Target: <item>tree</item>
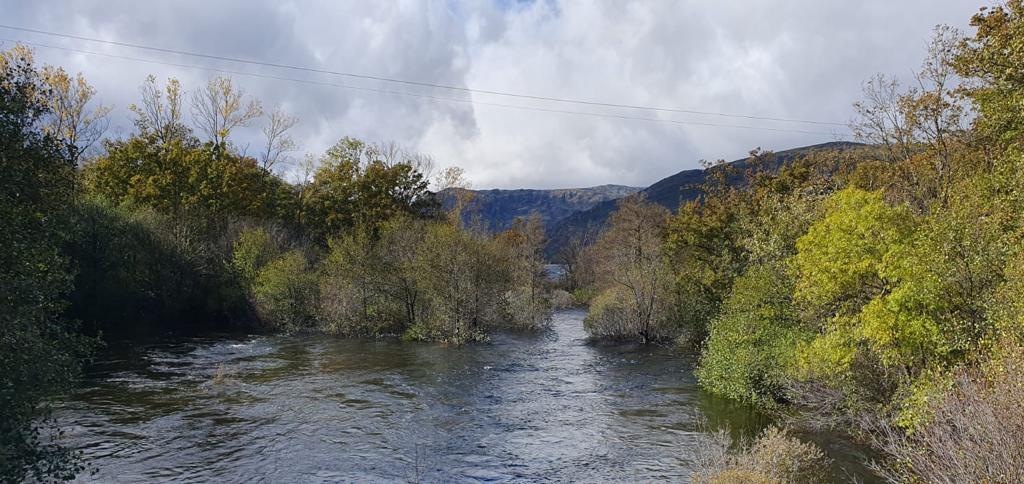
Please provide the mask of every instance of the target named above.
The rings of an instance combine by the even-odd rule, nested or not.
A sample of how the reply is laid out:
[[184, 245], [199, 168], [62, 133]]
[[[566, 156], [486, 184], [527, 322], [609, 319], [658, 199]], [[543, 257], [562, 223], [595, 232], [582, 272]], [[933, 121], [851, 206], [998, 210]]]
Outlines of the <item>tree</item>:
[[500, 271], [493, 270], [493, 262], [498, 256], [485, 241], [450, 224], [436, 223], [429, 226], [415, 261], [415, 271], [417, 284], [429, 305], [429, 311], [419, 323], [411, 328], [406, 336], [412, 339], [435, 340], [459, 343], [483, 339], [486, 335], [487, 327], [500, 312], [500, 302], [504, 287]]
[[801, 324], [798, 311], [792, 300], [793, 279], [780, 264], [752, 266], [742, 275], [737, 278], [719, 316], [713, 320], [697, 374], [702, 385], [711, 391], [730, 398], [771, 406], [786, 401], [786, 392], [789, 380], [789, 369], [793, 366], [799, 345], [814, 336]]
[[226, 150], [230, 133], [236, 128], [249, 126], [253, 120], [263, 115], [261, 103], [254, 99], [245, 100], [245, 91], [235, 88], [230, 77], [219, 76], [209, 80], [206, 86], [193, 92], [191, 99], [191, 111], [194, 121], [201, 132], [220, 150]]
[[168, 214], [189, 214], [211, 219], [232, 215], [236, 216], [265, 217], [282, 213], [287, 205], [288, 191], [282, 181], [259, 167], [254, 159], [226, 153], [220, 153], [210, 144], [202, 144], [192, 136], [174, 138], [163, 144], [154, 144], [149, 136], [139, 135], [122, 140], [110, 140], [106, 142], [106, 155], [87, 164], [82, 172], [88, 191], [115, 202], [147, 206]]
[[302, 221], [317, 238], [324, 240], [355, 227], [368, 227], [372, 230], [380, 224], [397, 216], [404, 215], [416, 217], [428, 214], [436, 202], [428, 191], [428, 182], [417, 168], [414, 158], [404, 158], [398, 161], [382, 159], [378, 145], [369, 145], [353, 138], [344, 138], [327, 151], [323, 157], [311, 183], [302, 190], [303, 206]]
[[589, 226], [585, 229], [574, 233], [560, 250], [557, 260], [562, 264], [565, 270], [565, 286], [568, 291], [573, 292], [587, 289], [593, 286], [596, 276], [594, 272], [596, 263], [593, 259], [591, 247], [596, 241], [599, 232], [595, 226]]
[[[884, 305], [884, 297], [897, 289], [898, 281], [889, 269], [915, 233], [917, 222], [907, 207], [893, 207], [885, 203], [880, 193], [848, 188], [831, 196], [826, 202], [824, 217], [811, 226], [807, 234], [797, 241], [797, 253], [791, 262], [798, 275], [793, 297], [803, 308], [803, 317], [820, 335], [803, 347], [798, 373], [803, 376], [838, 381], [851, 377], [851, 368], [865, 346], [870, 353], [868, 357], [885, 357], [896, 347], [912, 345], [933, 333], [934, 327], [927, 324], [889, 325], [870, 316]], [[903, 362], [883, 361], [883, 366], [898, 365]]]
[[80, 73], [73, 77], [60, 68], [45, 66], [41, 73], [43, 81], [49, 88], [49, 93], [43, 99], [49, 113], [43, 127], [43, 131], [59, 141], [66, 149], [66, 157], [72, 164], [77, 165], [82, 155], [86, 153], [98, 143], [106, 131], [108, 124], [107, 116], [112, 109], [102, 105], [90, 106], [96, 90], [89, 85]]
[[18, 482], [30, 477], [38, 480], [73, 477], [78, 467], [67, 451], [52, 443], [43, 435], [37, 419], [45, 415], [47, 399], [69, 388], [79, 371], [81, 360], [88, 352], [91, 342], [77, 334], [76, 325], [63, 317], [66, 296], [71, 288], [72, 272], [68, 259], [62, 254], [61, 247], [72, 237], [74, 229], [70, 214], [74, 191], [74, 167], [53, 135], [36, 129], [45, 117], [52, 114], [43, 100], [50, 96], [50, 88], [34, 66], [31, 52], [22, 47], [0, 53], [0, 247], [0, 377], [0, 480]]
[[300, 250], [291, 250], [276, 258], [262, 267], [254, 278], [252, 289], [255, 305], [260, 319], [272, 327], [290, 332], [313, 329], [315, 324], [315, 308], [317, 307], [319, 294], [317, 290], [316, 277], [310, 266], [306, 256]]
[[128, 107], [135, 115], [134, 123], [142, 136], [152, 138], [159, 143], [168, 143], [173, 140], [183, 138], [192, 133], [183, 123], [182, 100], [182, 93], [180, 83], [177, 79], [170, 78], [164, 89], [160, 89], [154, 76], [150, 75], [139, 88], [141, 99], [139, 104], [132, 104]]
[[448, 216], [451, 220], [460, 225], [464, 223], [464, 212], [474, 198], [474, 194], [471, 190], [471, 184], [467, 178], [464, 169], [457, 166], [450, 166], [440, 172], [435, 182], [439, 193], [444, 192], [452, 194], [454, 202], [449, 210]]
[[669, 216], [669, 210], [645, 200], [643, 195], [631, 195], [619, 202], [618, 209], [611, 216], [595, 247], [595, 258], [600, 261], [598, 282], [603, 291], [592, 304], [586, 323], [588, 331], [595, 337], [635, 338], [644, 342], [676, 337], [678, 330], [666, 320], [671, 301], [670, 290], [671, 272], [663, 254], [663, 240], [665, 224]]
[[266, 139], [266, 144], [260, 160], [262, 168], [272, 172], [275, 165], [288, 153], [296, 150], [297, 146], [294, 140], [288, 132], [298, 124], [298, 118], [287, 114], [278, 106], [268, 116], [268, 123], [261, 129]]
[[543, 225], [539, 215], [534, 213], [527, 218], [516, 218], [509, 229], [497, 235], [495, 240], [503, 257], [513, 289], [509, 296], [510, 309], [508, 315], [514, 326], [525, 328], [537, 328], [542, 326], [548, 321], [550, 305], [546, 289], [547, 276], [544, 270], [544, 249], [546, 242]]
[[974, 37], [964, 39], [954, 63], [957, 73], [970, 81], [967, 85], [967, 93], [977, 106], [978, 114], [974, 121], [976, 130], [1000, 150], [1013, 147], [1020, 149], [1024, 134], [1024, 115], [1020, 108], [1024, 101], [1024, 73], [1017, 67], [1024, 63], [1024, 0], [1008, 0], [1002, 5], [983, 9], [971, 19], [971, 26], [976, 29]]
[[869, 300], [892, 289], [893, 282], [885, 277], [884, 265], [886, 258], [907, 243], [915, 228], [915, 219], [905, 207], [892, 207], [885, 203], [880, 193], [848, 188], [833, 195], [826, 202], [824, 218], [812, 225], [807, 233], [797, 241], [797, 253], [793, 260], [799, 275], [794, 295], [816, 314], [826, 319], [858, 312]]

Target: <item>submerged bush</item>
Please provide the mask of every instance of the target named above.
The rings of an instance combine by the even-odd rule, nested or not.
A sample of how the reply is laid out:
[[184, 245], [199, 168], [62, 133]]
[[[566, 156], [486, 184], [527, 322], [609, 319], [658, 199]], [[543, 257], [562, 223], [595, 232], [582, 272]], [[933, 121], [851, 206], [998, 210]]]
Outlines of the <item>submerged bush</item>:
[[672, 273], [662, 253], [664, 224], [670, 214], [665, 208], [647, 201], [641, 196], [634, 195], [623, 199], [618, 206], [618, 210], [611, 215], [608, 225], [593, 248], [595, 258], [600, 261], [598, 273], [599, 292], [591, 302], [586, 327], [593, 338], [634, 339], [643, 342], [673, 339], [679, 334], [678, 324], [671, 324], [670, 314], [672, 305]]
[[619, 287], [613, 287], [604, 290], [591, 300], [588, 313], [583, 325], [592, 338], [611, 340], [637, 340], [642, 342], [667, 341], [677, 336], [677, 327], [664, 317], [664, 311], [667, 311], [668, 299], [661, 299], [653, 303], [657, 305], [654, 311], [659, 315], [657, 319], [643, 317], [642, 301], [638, 301], [629, 290]]
[[500, 323], [500, 318], [504, 313], [501, 306], [507, 282], [506, 275], [494, 269], [491, 264], [500, 257], [487, 239], [470, 233], [448, 224], [436, 224], [428, 227], [422, 248], [416, 254], [415, 269], [417, 286], [423, 294], [429, 306], [422, 319], [416, 321], [407, 336], [412, 339], [424, 339], [445, 341], [457, 343], [485, 338], [487, 327]]
[[831, 481], [829, 470], [830, 461], [821, 449], [810, 443], [803, 442], [792, 436], [785, 430], [772, 427], [763, 432], [752, 445], [738, 452], [729, 452], [728, 447], [728, 439], [724, 432], [712, 437], [712, 441], [707, 443], [708, 448], [702, 449], [698, 464], [700, 468], [692, 477], [692, 482], [700, 484], [766, 483], [776, 484], [791, 483], [826, 483]]

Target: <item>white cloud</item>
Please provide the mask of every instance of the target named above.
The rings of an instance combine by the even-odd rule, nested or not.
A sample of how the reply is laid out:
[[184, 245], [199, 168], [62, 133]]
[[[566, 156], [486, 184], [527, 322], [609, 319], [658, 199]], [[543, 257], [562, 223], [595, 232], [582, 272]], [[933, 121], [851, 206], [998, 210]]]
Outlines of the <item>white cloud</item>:
[[[314, 2], [240, 1], [138, 2], [78, 1], [57, 9], [49, 2], [0, 1], [6, 24], [197, 52], [498, 91], [774, 117], [847, 121], [862, 80], [876, 72], [905, 75], [920, 62], [932, 28], [940, 22], [963, 27], [977, 6], [973, 0], [936, 3], [930, 0], [849, 2], [795, 1], [706, 2], [694, 0], [483, 2]], [[737, 158], [752, 148], [780, 149], [831, 140], [831, 136], [631, 121], [473, 105], [236, 75], [236, 81], [269, 105], [281, 103], [303, 119], [296, 136], [309, 152], [319, 152], [344, 135], [395, 141], [432, 154], [442, 163], [464, 166], [477, 187], [554, 187], [617, 183], [645, 185], [679, 170], [696, 167], [698, 158]], [[188, 88], [200, 85], [212, 72], [38, 48], [40, 60], [83, 72], [99, 91], [102, 100], [117, 107], [116, 125], [130, 129], [126, 108], [146, 74], [179, 77]], [[198, 64], [262, 74], [468, 100], [468, 93], [226, 63], [0, 30], [2, 37], [184, 64]], [[674, 113], [670, 114], [524, 100], [473, 93], [474, 101], [688, 121], [829, 131], [826, 127]], [[239, 145], [258, 145], [257, 130], [237, 133]]]

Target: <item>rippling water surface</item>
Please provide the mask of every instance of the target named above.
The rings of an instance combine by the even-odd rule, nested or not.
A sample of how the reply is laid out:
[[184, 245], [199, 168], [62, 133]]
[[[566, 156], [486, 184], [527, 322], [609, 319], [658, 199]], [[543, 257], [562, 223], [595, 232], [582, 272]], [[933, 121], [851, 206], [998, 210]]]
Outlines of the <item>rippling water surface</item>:
[[[556, 312], [551, 330], [538, 335], [498, 335], [489, 343], [456, 347], [388, 341], [357, 341], [315, 337], [246, 337], [174, 340], [147, 344], [112, 344], [93, 368], [83, 388], [58, 407], [58, 420], [67, 431], [65, 443], [82, 450], [92, 470], [79, 477], [83, 481], [124, 482], [147, 481], [207, 482], [470, 481], [615, 481], [685, 480], [690, 473], [694, 450], [705, 426], [726, 425], [740, 433], [755, 433], [767, 422], [749, 409], [711, 397], [696, 388], [692, 360], [667, 347], [587, 345], [582, 327], [582, 310]], [[840, 441], [832, 451], [845, 452]]]

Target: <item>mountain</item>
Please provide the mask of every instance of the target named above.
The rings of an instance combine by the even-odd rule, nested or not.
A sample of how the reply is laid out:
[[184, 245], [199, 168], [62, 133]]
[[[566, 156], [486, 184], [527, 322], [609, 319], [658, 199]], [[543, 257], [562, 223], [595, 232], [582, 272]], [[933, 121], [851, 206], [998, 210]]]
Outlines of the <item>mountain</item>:
[[[509, 228], [516, 218], [529, 216], [533, 213], [537, 213], [548, 230], [562, 219], [575, 213], [587, 210], [600, 203], [621, 198], [641, 190], [643, 188], [618, 185], [603, 185], [595, 187], [542, 190], [535, 189], [492, 190], [472, 190], [472, 200], [465, 212], [467, 219], [477, 214], [491, 231], [501, 231]], [[450, 206], [454, 199], [450, 189], [440, 193], [442, 202], [446, 207]]]
[[[548, 239], [547, 255], [551, 258], [575, 235], [580, 234], [591, 228], [597, 229], [603, 226], [609, 215], [616, 209], [618, 199], [609, 199], [595, 204], [591, 207], [571, 214], [548, 227]], [[651, 201], [676, 211], [682, 202], [695, 199], [700, 191], [695, 187], [705, 180], [708, 171], [703, 169], [685, 170], [665, 178], [640, 191]], [[841, 151], [864, 146], [858, 143], [846, 142], [831, 142], [776, 152], [769, 169], [776, 169], [787, 161], [818, 151]], [[729, 162], [742, 169], [747, 163], [747, 158]]]

